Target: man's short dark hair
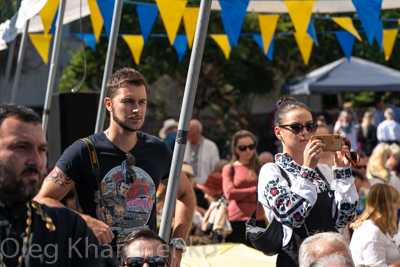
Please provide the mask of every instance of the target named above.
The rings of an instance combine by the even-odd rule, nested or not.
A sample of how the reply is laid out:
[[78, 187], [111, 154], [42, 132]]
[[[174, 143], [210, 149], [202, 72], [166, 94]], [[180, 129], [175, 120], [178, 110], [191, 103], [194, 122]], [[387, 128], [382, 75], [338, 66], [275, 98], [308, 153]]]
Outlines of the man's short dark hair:
[[107, 83], [106, 88], [106, 97], [110, 98], [112, 101], [116, 94], [117, 88], [118, 90], [121, 86], [121, 85], [125, 83], [133, 85], [138, 86], [144, 85], [146, 88], [146, 83], [145, 79], [142, 74], [138, 71], [132, 68], [125, 68], [118, 70], [112, 74]]
[[[160, 237], [152, 230], [145, 228], [134, 231], [125, 237], [124, 245], [121, 250], [121, 264], [127, 255], [127, 250], [129, 246], [129, 245], [138, 240], [156, 240], [160, 242], [168, 248], [169, 247], [165, 240]], [[170, 256], [168, 252], [168, 256], [167, 265], [168, 267], [170, 263]]]
[[14, 118], [27, 122], [37, 123], [41, 124], [41, 119], [39, 115], [32, 109], [22, 105], [10, 104], [3, 104], [1, 105], [0, 106], [0, 127], [3, 122], [6, 119], [11, 117]]

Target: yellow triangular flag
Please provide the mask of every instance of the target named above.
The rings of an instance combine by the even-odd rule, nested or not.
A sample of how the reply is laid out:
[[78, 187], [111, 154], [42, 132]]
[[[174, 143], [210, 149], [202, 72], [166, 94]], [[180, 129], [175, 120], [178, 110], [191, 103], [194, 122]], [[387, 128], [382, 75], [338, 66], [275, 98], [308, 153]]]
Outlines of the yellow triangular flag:
[[49, 0], [41, 10], [39, 13], [41, 18], [44, 29], [44, 34], [47, 35], [47, 33], [48, 33], [56, 13], [60, 0]]
[[47, 65], [48, 61], [48, 56], [49, 52], [50, 42], [52, 38], [52, 34], [29, 34], [30, 39], [36, 49], [40, 55], [45, 64]]
[[186, 7], [187, 0], [156, 0], [157, 5], [162, 19], [171, 45], [173, 45], [175, 37], [178, 31], [181, 20]]
[[352, 34], [360, 41], [362, 41], [362, 39], [354, 26], [352, 21], [350, 17], [332, 17], [332, 20], [344, 29]]
[[270, 43], [274, 35], [276, 27], [279, 17], [279, 15], [263, 15], [259, 14], [258, 16], [260, 27], [260, 29], [263, 41], [264, 51], [265, 55], [267, 53], [270, 45]]
[[294, 33], [295, 38], [301, 54], [305, 65], [308, 65], [309, 60], [311, 55], [311, 53], [313, 46], [313, 40], [308, 34], [303, 37], [303, 39], [300, 39], [299, 35], [296, 33]]
[[140, 60], [144, 45], [144, 39], [142, 35], [122, 35], [122, 37], [128, 45], [135, 61], [136, 65], [139, 65]]
[[398, 23], [400, 24], [400, 19], [398, 19]]
[[187, 36], [189, 49], [191, 49], [193, 42], [196, 28], [197, 20], [198, 20], [199, 8], [186, 8], [183, 15], [183, 19], [185, 30]]
[[225, 56], [226, 59], [228, 60], [230, 56], [231, 48], [227, 35], [223, 34], [211, 34], [210, 36], [219, 46], [223, 52]]
[[312, 13], [312, 11], [315, 0], [311, 0], [313, 1], [284, 1], [288, 10], [290, 16], [296, 32], [298, 36], [299, 40], [305, 38], [306, 34], [308, 28]]
[[104, 22], [96, 0], [87, 0], [90, 11], [90, 17], [92, 24], [93, 31], [96, 39], [96, 42], [98, 42], [103, 26]]
[[385, 60], [388, 61], [391, 55], [396, 39], [398, 32], [398, 30], [396, 29], [391, 29], [389, 30], [383, 30], [383, 38], [382, 43], [383, 49], [385, 56]]

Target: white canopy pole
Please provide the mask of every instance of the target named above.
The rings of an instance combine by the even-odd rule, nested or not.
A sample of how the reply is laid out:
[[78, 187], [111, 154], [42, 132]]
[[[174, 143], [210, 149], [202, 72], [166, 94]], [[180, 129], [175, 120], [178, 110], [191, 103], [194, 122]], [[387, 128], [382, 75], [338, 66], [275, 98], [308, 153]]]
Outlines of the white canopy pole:
[[178, 129], [171, 167], [162, 217], [160, 227], [159, 236], [165, 240], [169, 240], [171, 230], [172, 218], [175, 210], [176, 200], [179, 184], [182, 165], [187, 139], [189, 126], [192, 114], [198, 81], [201, 65], [209, 20], [212, 0], [202, 0], [200, 4], [200, 9], [190, 61], [180, 117]]
[[54, 88], [54, 84], [59, 55], [59, 51], [61, 40], [64, 13], [65, 13], [66, 0], [61, 0], [59, 4], [59, 11], [57, 20], [56, 25], [55, 38], [53, 44], [53, 48], [51, 60], [50, 69], [47, 86], [46, 93], [45, 102], [43, 111], [42, 122], [42, 127], [45, 134], [47, 131], [49, 113], [50, 113], [51, 98], [53, 93]]
[[106, 89], [107, 82], [112, 73], [113, 66], [116, 47], [117, 42], [120, 23], [121, 14], [122, 12], [123, 0], [116, 0], [115, 3], [112, 23], [106, 60], [101, 90], [101, 94], [100, 96], [97, 116], [95, 128], [95, 133], [102, 131], [104, 127], [105, 113], [105, 107], [103, 103], [105, 97]]
[[23, 61], [25, 52], [27, 37], [28, 33], [29, 21], [28, 19], [25, 23], [20, 45], [19, 50], [18, 56], [16, 69], [14, 77], [14, 79], [11, 96], [10, 99], [10, 103], [15, 103], [15, 100], [21, 72], [22, 66]]
[[12, 61], [15, 48], [16, 40], [14, 39], [9, 46], [8, 56], [7, 61], [5, 73], [2, 85], [0, 96], [0, 103], [3, 103], [4, 98], [5, 99], [8, 83], [10, 72], [12, 65]]

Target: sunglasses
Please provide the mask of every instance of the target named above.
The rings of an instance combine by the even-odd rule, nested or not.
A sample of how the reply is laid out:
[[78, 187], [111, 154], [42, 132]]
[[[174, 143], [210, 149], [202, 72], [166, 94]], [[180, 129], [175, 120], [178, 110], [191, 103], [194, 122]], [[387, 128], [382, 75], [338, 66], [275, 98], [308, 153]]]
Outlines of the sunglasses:
[[257, 147], [256, 146], [255, 144], [251, 144], [247, 146], [243, 145], [237, 146], [238, 149], [243, 152], [247, 150], [248, 147], [249, 150], [253, 150]]
[[[353, 166], [356, 167], [359, 163], [360, 162], [360, 158], [359, 154], [355, 151], [349, 151], [350, 152], [346, 152], [345, 155], [346, 159], [350, 161]], [[351, 144], [350, 140], [346, 137], [342, 136], [342, 140], [344, 141], [345, 145], [349, 147], [349, 150], [351, 149]]]
[[124, 176], [124, 182], [127, 184], [132, 184], [136, 178], [136, 174], [134, 170], [130, 167], [135, 165], [135, 157], [129, 152], [127, 152], [126, 155], [126, 160], [123, 161], [121, 167], [121, 172]]
[[304, 128], [306, 128], [307, 132], [313, 134], [316, 132], [318, 125], [319, 124], [313, 123], [309, 123], [305, 125], [300, 124], [298, 123], [294, 123], [296, 124], [284, 125], [280, 125], [278, 126], [283, 128], [286, 127], [290, 127], [292, 132], [293, 133], [297, 135], [298, 134], [302, 133]]
[[168, 264], [168, 258], [166, 257], [156, 256], [158, 257], [153, 257], [146, 260], [140, 257], [133, 257], [125, 258], [123, 262], [123, 266], [126, 267], [141, 267], [147, 262], [150, 267], [164, 267], [167, 262]]
[[354, 168], [358, 169], [362, 169], [361, 168], [365, 169], [368, 167], [365, 165], [359, 165]]

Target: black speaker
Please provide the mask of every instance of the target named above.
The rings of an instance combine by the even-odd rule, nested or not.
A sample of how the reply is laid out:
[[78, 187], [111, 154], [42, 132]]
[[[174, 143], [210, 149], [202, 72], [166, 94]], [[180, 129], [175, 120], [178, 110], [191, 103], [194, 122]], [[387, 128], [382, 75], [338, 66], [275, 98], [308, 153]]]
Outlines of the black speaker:
[[50, 109], [47, 131], [47, 140], [49, 145], [48, 152], [48, 167], [53, 168], [64, 150], [76, 140], [85, 137], [94, 133], [97, 116], [100, 93], [98, 92], [88, 92], [86, 93], [61, 93], [53, 94]]

